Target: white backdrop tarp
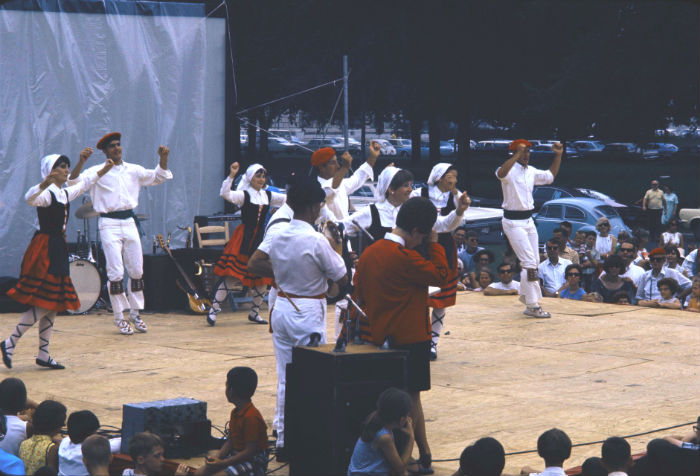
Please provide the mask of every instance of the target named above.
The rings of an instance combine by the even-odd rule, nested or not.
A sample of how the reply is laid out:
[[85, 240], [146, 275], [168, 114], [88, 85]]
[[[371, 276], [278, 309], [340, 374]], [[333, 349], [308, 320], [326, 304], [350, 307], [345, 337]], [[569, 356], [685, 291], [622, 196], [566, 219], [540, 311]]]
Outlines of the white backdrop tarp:
[[[193, 216], [213, 213], [224, 208], [218, 192], [224, 173], [225, 23], [223, 19], [200, 16], [181, 16], [9, 10], [0, 8], [0, 263], [1, 275], [18, 276], [22, 256], [36, 225], [36, 210], [24, 201], [25, 190], [40, 181], [40, 158], [51, 153], [67, 154], [75, 165], [81, 148], [94, 145], [108, 131], [122, 131], [123, 160], [154, 168], [158, 162], [157, 149], [161, 143], [170, 146], [169, 168], [175, 178], [159, 186], [143, 188], [136, 213], [146, 214], [148, 220], [142, 223], [146, 236], [143, 240], [144, 249], [150, 250], [153, 236], [176, 230], [177, 225], [192, 225]], [[68, 241], [75, 241], [78, 230], [84, 231], [84, 222], [73, 215], [82, 202], [79, 198], [72, 203], [67, 235]], [[96, 149], [85, 167], [104, 162], [105, 156]], [[90, 240], [96, 240], [97, 218], [89, 222]], [[185, 232], [173, 233], [174, 247], [184, 242]]]

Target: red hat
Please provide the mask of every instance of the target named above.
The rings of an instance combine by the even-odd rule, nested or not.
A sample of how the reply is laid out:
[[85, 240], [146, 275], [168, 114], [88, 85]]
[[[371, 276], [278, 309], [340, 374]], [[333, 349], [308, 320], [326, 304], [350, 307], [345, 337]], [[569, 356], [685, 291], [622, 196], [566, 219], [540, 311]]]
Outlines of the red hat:
[[311, 165], [315, 167], [322, 165], [330, 161], [336, 154], [335, 150], [330, 147], [325, 147], [320, 149], [319, 149], [312, 154], [311, 161]]
[[119, 132], [110, 132], [102, 137], [97, 143], [96, 147], [101, 150], [102, 150], [113, 140], [120, 140], [121, 138], [121, 133]]
[[519, 139], [512, 141], [509, 146], [509, 150], [513, 151], [517, 150], [519, 144], [523, 144], [527, 147], [532, 147], [532, 143], [525, 139]]
[[662, 248], [659, 247], [654, 249], [650, 252], [648, 254], [649, 257], [660, 255], [666, 255], [666, 251]]

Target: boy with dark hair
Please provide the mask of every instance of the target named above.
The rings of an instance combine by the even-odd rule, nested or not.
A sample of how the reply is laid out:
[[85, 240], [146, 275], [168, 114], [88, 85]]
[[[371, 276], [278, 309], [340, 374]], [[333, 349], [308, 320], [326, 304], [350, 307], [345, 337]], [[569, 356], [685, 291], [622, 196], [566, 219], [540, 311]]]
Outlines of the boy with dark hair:
[[109, 465], [112, 459], [109, 440], [105, 437], [101, 435], [94, 434], [87, 437], [83, 442], [81, 446], [81, 450], [82, 460], [90, 476], [109, 476]]
[[609, 473], [609, 475], [620, 476], [627, 476], [627, 470], [632, 466], [631, 449], [629, 443], [621, 437], [610, 437], [603, 443], [601, 451], [602, 457], [602, 464]]
[[97, 432], [100, 426], [99, 420], [93, 412], [86, 410], [71, 413], [67, 419], [68, 436], [61, 441], [58, 451], [59, 465], [58, 476], [85, 476], [89, 473], [82, 461], [81, 445], [87, 437]]
[[566, 433], [559, 429], [555, 428], [543, 432], [539, 437], [537, 444], [538, 452], [539, 456], [543, 458], [545, 462], [545, 470], [539, 473], [528, 467], [523, 468], [521, 474], [530, 474], [530, 476], [565, 476], [566, 474], [563, 468], [564, 461], [570, 457], [571, 453], [572, 444], [570, 439]]
[[251, 401], [257, 387], [258, 379], [256, 372], [248, 367], [234, 367], [227, 373], [226, 390], [226, 396], [229, 402], [236, 406], [231, 413], [229, 427], [229, 437], [215, 457], [206, 457], [205, 465], [198, 468], [194, 474], [201, 476], [215, 475], [219, 476], [232, 475], [243, 476], [264, 475], [267, 470], [269, 451], [267, 437], [267, 427], [260, 413]]
[[18, 456], [19, 447], [21, 442], [31, 435], [32, 431], [31, 423], [20, 418], [18, 414], [29, 407], [36, 408], [36, 403], [27, 399], [27, 393], [26, 388], [22, 380], [15, 378], [7, 378], [0, 382], [0, 413], [5, 416], [7, 428], [4, 439], [0, 440], [0, 449], [16, 456]]
[[500, 476], [505, 465], [505, 454], [503, 446], [496, 439], [489, 437], [479, 439], [474, 444], [467, 447], [462, 453], [460, 459], [460, 469], [452, 476]]

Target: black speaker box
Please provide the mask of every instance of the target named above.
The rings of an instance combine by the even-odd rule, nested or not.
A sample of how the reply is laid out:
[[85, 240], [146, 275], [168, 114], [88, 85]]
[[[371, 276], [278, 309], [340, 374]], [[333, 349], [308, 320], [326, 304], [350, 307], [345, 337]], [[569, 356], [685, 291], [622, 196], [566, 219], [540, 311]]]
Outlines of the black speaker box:
[[304, 347], [294, 347], [292, 354], [292, 363], [287, 366], [285, 416], [285, 445], [290, 456], [290, 475], [345, 475], [356, 442], [365, 419], [376, 407], [376, 402], [381, 392], [390, 387], [405, 389], [406, 381], [406, 351], [381, 350], [372, 345], [348, 345], [345, 353], [333, 353], [333, 345], [328, 344], [316, 348]]

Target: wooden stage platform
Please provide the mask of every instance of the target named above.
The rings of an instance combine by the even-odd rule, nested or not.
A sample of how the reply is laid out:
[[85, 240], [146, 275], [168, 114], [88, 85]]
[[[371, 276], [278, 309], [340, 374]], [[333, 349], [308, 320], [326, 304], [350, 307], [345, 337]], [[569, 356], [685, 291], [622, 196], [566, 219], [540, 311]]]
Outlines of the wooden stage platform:
[[[553, 319], [530, 319], [522, 315], [522, 306], [515, 297], [486, 297], [478, 293], [459, 293], [457, 306], [448, 311], [439, 348], [439, 359], [432, 364], [432, 390], [424, 394], [423, 403], [434, 460], [458, 458], [464, 447], [482, 436], [493, 436], [503, 443], [507, 453], [535, 449], [538, 435], [546, 429], [557, 426], [568, 433], [574, 444], [605, 439], [609, 436], [632, 434], [693, 421], [700, 415], [700, 316], [696, 313], [549, 299], [543, 304], [553, 315]], [[276, 374], [273, 348], [267, 327], [248, 323], [246, 311], [220, 313], [216, 327], [207, 327], [204, 317], [185, 314], [144, 314], [150, 332], [122, 337], [105, 311], [81, 316], [58, 316], [51, 344], [51, 354], [68, 368], [62, 371], [42, 370], [34, 364], [38, 339], [36, 326], [23, 337], [15, 353], [12, 371], [1, 367], [0, 377], [13, 376], [25, 380], [31, 399], [58, 399], [72, 411], [88, 409], [96, 413], [103, 424], [121, 426], [122, 404], [187, 396], [208, 402], [208, 415], [214, 424], [223, 427], [231, 409], [224, 396], [225, 373], [235, 365], [251, 365], [260, 377], [254, 401], [271, 427], [275, 397]], [[506, 473], [517, 473], [523, 464], [541, 468], [543, 463], [535, 453], [506, 457]], [[578, 466], [587, 456], [600, 455], [600, 444], [575, 448], [567, 467]], [[688, 432], [689, 427], [629, 439], [634, 454], [644, 450], [649, 439], [671, 433]], [[0, 335], [7, 336], [15, 327], [19, 314], [0, 314]], [[434, 463], [437, 474], [451, 474], [459, 465], [456, 461]], [[197, 466], [201, 459], [188, 462]], [[279, 466], [273, 460], [270, 470]]]

